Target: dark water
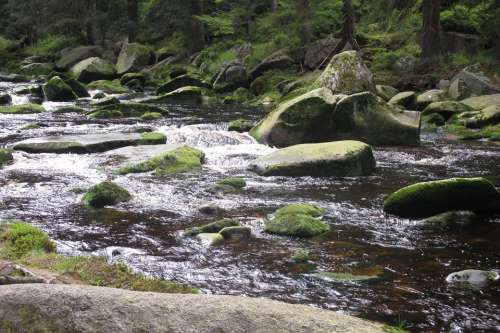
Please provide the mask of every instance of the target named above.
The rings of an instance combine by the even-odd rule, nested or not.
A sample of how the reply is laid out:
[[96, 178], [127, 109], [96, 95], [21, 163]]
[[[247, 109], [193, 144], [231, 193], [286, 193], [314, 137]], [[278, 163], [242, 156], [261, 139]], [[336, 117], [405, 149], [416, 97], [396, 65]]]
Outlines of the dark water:
[[[169, 106], [172, 116], [162, 121], [146, 122], [135, 119], [112, 121], [89, 121], [79, 114], [54, 115], [50, 111], [40, 115], [0, 115], [0, 147], [27, 138], [48, 135], [125, 132], [144, 126], [166, 133], [169, 143], [184, 143], [203, 150], [208, 157], [202, 172], [158, 179], [148, 174], [114, 176], [108, 166], [109, 154], [71, 155], [15, 153], [16, 163], [0, 170], [0, 219], [13, 217], [31, 222], [43, 228], [58, 242], [59, 251], [67, 253], [90, 253], [104, 255], [111, 260], [124, 260], [136, 269], [150, 275], [185, 282], [200, 288], [206, 293], [255, 296], [311, 305], [394, 324], [403, 322], [414, 332], [500, 332], [500, 288], [498, 284], [482, 290], [458, 289], [447, 284], [444, 279], [449, 273], [469, 268], [498, 270], [500, 257], [500, 218], [485, 219], [477, 226], [451, 231], [432, 232], [421, 228], [418, 222], [386, 216], [381, 209], [384, 196], [401, 187], [419, 181], [458, 176], [500, 176], [500, 146], [489, 143], [467, 143], [447, 142], [441, 133], [423, 134], [421, 147], [374, 147], [378, 165], [374, 176], [356, 179], [260, 177], [246, 170], [250, 161], [274, 150], [257, 143], [247, 135], [227, 131], [227, 121], [242, 115], [258, 120], [262, 115], [255, 111], [234, 108], [225, 110], [184, 108]], [[326, 222], [331, 225], [331, 232], [318, 238], [302, 240], [267, 235], [262, 232], [263, 219], [281, 205], [307, 201], [327, 209]], [[182, 238], [179, 234], [182, 229], [214, 220], [199, 213], [198, 207], [211, 202], [227, 210], [225, 217], [235, 217], [251, 228], [254, 236], [250, 242], [228, 243], [221, 247], [207, 248], [192, 240]], [[102, 210], [91, 210], [80, 205], [81, 195], [71, 190], [86, 187], [110, 178], [134, 193], [134, 201]], [[333, 282], [316, 278], [313, 273], [323, 271], [348, 272], [358, 274], [383, 274], [384, 279], [370, 283]], [[248, 187], [240, 193], [221, 196], [211, 194], [208, 190], [217, 180], [230, 176], [241, 176], [247, 179]], [[297, 250], [309, 250], [313, 265], [292, 264], [288, 257]], [[37, 121], [46, 127], [25, 131], [20, 127]], [[0, 83], [0, 92], [13, 90], [13, 86]], [[61, 104], [44, 104], [50, 110]], [[15, 97], [15, 103], [23, 103], [23, 97]], [[112, 255], [118, 247], [121, 255]]]

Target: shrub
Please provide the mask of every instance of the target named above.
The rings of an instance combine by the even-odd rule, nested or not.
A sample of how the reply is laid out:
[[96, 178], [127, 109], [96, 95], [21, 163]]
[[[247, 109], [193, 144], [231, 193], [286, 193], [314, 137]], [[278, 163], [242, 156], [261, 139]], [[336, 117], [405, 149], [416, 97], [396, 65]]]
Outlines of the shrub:
[[39, 229], [29, 224], [19, 221], [11, 221], [4, 226], [0, 232], [0, 242], [2, 242], [3, 247], [1, 250], [2, 255], [10, 259], [17, 259], [22, 257], [33, 251], [46, 252], [48, 253], [55, 252], [56, 248], [55, 244], [51, 241], [46, 233]]
[[69, 47], [73, 45], [78, 45], [78, 40], [70, 37], [53, 35], [40, 40], [34, 45], [28, 49], [28, 52], [35, 55], [52, 55], [60, 51], [65, 48]]

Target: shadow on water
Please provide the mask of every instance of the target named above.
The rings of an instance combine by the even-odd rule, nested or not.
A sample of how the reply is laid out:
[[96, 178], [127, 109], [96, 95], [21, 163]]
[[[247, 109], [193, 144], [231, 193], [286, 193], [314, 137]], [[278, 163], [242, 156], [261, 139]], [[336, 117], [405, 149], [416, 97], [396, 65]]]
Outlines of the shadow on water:
[[[16, 163], [0, 170], [0, 218], [13, 217], [29, 221], [41, 227], [57, 240], [60, 251], [72, 254], [89, 253], [107, 256], [111, 260], [123, 260], [146, 274], [189, 283], [200, 288], [206, 293], [267, 297], [293, 303], [302, 303], [391, 323], [405, 321], [413, 331], [439, 332], [500, 331], [500, 288], [497, 284], [480, 291], [458, 289], [446, 284], [445, 278], [448, 273], [468, 268], [498, 269], [500, 257], [500, 218], [483, 219], [477, 226], [450, 231], [431, 232], [421, 229], [418, 222], [386, 216], [381, 208], [385, 196], [400, 187], [420, 181], [458, 176], [477, 176], [498, 177], [500, 173], [500, 146], [492, 144], [447, 142], [439, 133], [423, 134], [421, 147], [374, 147], [378, 165], [374, 176], [359, 179], [260, 177], [247, 171], [247, 165], [255, 158], [275, 150], [257, 143], [248, 135], [227, 131], [227, 122], [241, 116], [257, 120], [262, 116], [259, 112], [236, 108], [224, 110], [191, 108], [170, 106], [170, 118], [152, 122], [131, 119], [114, 121], [89, 121], [79, 114], [55, 115], [50, 112], [39, 115], [11, 116], [0, 115], [0, 145], [6, 145], [24, 138], [51, 135], [133, 131], [137, 128], [148, 127], [166, 133], [169, 143], [187, 144], [203, 150], [208, 158], [201, 172], [161, 178], [146, 174], [115, 176], [109, 166], [109, 155], [67, 155], [15, 153]], [[263, 220], [279, 206], [297, 202], [311, 202], [327, 209], [325, 219], [331, 226], [331, 232], [316, 238], [303, 240], [272, 236], [263, 233]], [[235, 217], [252, 229], [253, 237], [250, 241], [209, 248], [179, 235], [183, 229], [216, 219], [199, 213], [199, 207], [208, 203], [216, 204], [226, 210], [222, 217]], [[81, 190], [106, 179], [112, 179], [130, 190], [135, 197], [131, 202], [97, 211], [80, 205]], [[241, 176], [247, 179], [248, 187], [239, 193], [215, 195], [208, 190], [216, 181], [227, 176]], [[339, 282], [318, 278], [315, 273], [324, 271], [343, 272], [364, 275], [378, 274], [383, 278], [368, 282]], [[309, 251], [310, 260], [306, 265], [290, 262], [290, 256], [297, 250]], [[30, 122], [40, 122], [44, 127], [25, 131], [19, 128]]]

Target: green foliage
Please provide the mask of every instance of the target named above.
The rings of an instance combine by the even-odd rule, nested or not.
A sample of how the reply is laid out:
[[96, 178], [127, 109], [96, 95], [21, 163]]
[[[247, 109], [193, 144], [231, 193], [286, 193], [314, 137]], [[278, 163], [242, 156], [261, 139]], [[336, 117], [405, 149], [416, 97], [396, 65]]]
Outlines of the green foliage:
[[461, 32], [468, 33], [476, 33], [480, 30], [482, 18], [482, 6], [469, 7], [461, 4], [457, 4], [451, 8], [441, 12], [441, 24], [444, 30]]
[[226, 13], [221, 14], [216, 16], [209, 15], [205, 15], [195, 16], [197, 19], [207, 27], [212, 35], [216, 37], [232, 35], [236, 32], [235, 31], [233, 25], [233, 19], [230, 15]]
[[0, 53], [3, 52], [10, 46], [11, 42], [11, 41], [2, 36], [0, 36]]
[[74, 38], [66, 36], [56, 35], [50, 35], [40, 40], [34, 45], [27, 50], [29, 54], [40, 55], [53, 55], [65, 48], [76, 45], [78, 45], [78, 41]]
[[55, 252], [56, 248], [55, 244], [50, 239], [46, 233], [30, 224], [19, 221], [8, 221], [7, 224], [1, 226], [0, 233], [0, 245], [1, 243], [0, 255], [9, 259], [18, 259], [23, 257], [33, 251], [38, 251], [50, 253], [51, 252]]

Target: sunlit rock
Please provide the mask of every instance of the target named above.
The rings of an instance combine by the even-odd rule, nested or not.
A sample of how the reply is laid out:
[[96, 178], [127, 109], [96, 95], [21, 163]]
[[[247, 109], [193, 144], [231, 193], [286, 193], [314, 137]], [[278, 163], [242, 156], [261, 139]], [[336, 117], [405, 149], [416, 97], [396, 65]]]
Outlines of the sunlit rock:
[[486, 287], [499, 280], [499, 273], [491, 271], [486, 271], [470, 269], [471, 270], [466, 270], [449, 274], [446, 278], [446, 282], [453, 284], [464, 285], [468, 285], [472, 287], [481, 288]]

